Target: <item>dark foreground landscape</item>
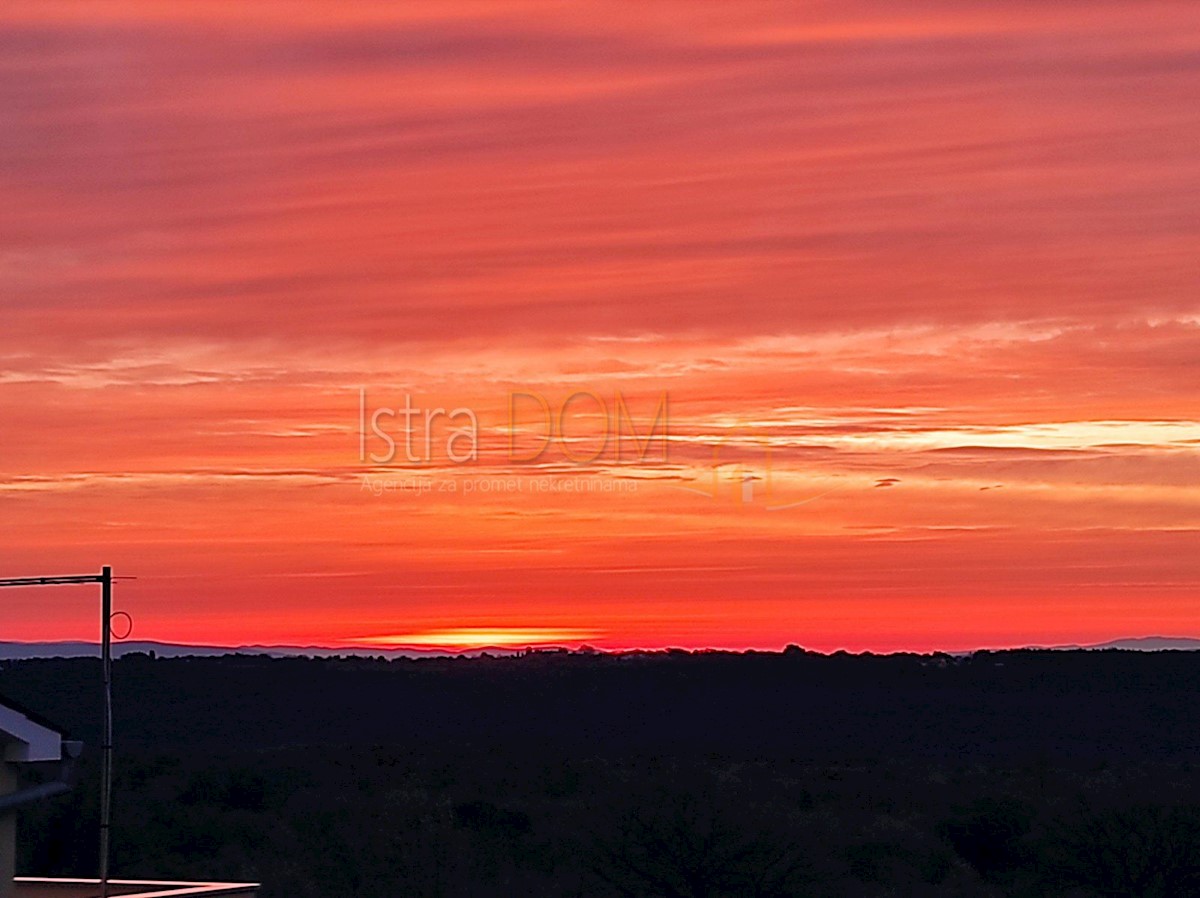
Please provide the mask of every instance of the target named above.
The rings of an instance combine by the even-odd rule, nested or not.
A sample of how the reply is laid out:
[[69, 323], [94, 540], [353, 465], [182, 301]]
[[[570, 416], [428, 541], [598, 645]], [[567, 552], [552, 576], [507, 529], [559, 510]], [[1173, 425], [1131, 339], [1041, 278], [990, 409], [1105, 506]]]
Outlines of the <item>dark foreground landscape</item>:
[[[408, 660], [124, 657], [114, 667], [117, 757], [113, 870], [118, 876], [261, 880], [265, 898], [455, 896], [1189, 896], [1200, 891], [1200, 652], [1019, 652], [950, 656], [823, 656], [792, 650], [782, 654], [664, 653], [616, 656], [540, 653], [518, 658]], [[100, 664], [88, 658], [5, 662], [0, 691], [61, 724], [90, 746], [74, 792], [23, 812], [20, 822], [21, 873], [95, 875]]]

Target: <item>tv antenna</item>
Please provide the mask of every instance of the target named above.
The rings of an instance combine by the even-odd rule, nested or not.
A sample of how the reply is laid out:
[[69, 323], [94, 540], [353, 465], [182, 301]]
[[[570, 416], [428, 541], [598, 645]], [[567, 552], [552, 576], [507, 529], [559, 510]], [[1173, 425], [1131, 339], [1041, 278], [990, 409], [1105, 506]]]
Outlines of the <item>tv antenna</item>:
[[109, 868], [112, 776], [112, 729], [111, 654], [112, 622], [115, 616], [123, 616], [130, 624], [124, 638], [132, 631], [132, 620], [126, 612], [112, 613], [112, 598], [114, 577], [110, 566], [104, 566], [99, 574], [48, 576], [17, 578], [0, 578], [0, 588], [71, 585], [98, 583], [101, 587], [100, 641], [103, 676], [103, 714], [100, 813], [99, 878], [102, 898], [109, 897]]

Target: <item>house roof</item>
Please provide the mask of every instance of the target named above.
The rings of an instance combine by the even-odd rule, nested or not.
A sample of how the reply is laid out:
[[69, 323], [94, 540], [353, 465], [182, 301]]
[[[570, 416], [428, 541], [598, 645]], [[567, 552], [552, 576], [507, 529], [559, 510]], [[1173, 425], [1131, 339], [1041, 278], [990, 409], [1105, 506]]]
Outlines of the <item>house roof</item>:
[[57, 761], [63, 757], [63, 742], [67, 735], [64, 729], [6, 697], [0, 695], [0, 752], [4, 761], [20, 762]]

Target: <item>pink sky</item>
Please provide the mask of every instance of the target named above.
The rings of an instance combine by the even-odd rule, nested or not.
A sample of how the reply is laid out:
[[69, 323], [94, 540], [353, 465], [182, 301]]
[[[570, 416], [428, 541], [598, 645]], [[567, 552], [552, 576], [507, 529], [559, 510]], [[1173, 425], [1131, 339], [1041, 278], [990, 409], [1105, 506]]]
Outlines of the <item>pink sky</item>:
[[[108, 563], [133, 576], [117, 593], [140, 638], [195, 642], [450, 644], [527, 639], [625, 646], [948, 648], [1200, 633], [1200, 9], [1194, 3], [430, 4], [38, 2], [0, 8], [0, 575], [86, 572]], [[572, 464], [557, 441], [536, 465], [509, 458], [507, 409], [512, 392], [537, 393], [556, 411], [568, 397], [569, 453], [599, 448], [598, 395], [613, 409], [618, 392], [643, 429], [669, 397], [668, 455]], [[477, 460], [454, 465], [439, 429], [423, 465], [361, 461], [359, 389], [376, 406], [470, 407], [481, 425]], [[0, 639], [91, 638], [96, 624], [90, 592], [6, 592]], [[524, 419], [516, 444], [536, 438]]]

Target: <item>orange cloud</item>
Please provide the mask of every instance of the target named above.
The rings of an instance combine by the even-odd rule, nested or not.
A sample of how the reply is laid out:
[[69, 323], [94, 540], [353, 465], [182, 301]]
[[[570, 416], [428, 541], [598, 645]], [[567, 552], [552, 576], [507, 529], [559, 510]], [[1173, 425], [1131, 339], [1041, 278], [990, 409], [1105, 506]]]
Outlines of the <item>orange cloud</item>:
[[[142, 635], [186, 641], [331, 643], [377, 634], [581, 633], [608, 647], [660, 644], [918, 648], [1192, 632], [1187, 600], [1200, 584], [1195, 360], [1199, 345], [1197, 13], [1183, 4], [960, 4], [947, 8], [793, 10], [776, 4], [487, 4], [278, 4], [241, 8], [218, 3], [44, 2], [0, 9], [5, 127], [0, 130], [0, 537], [0, 566], [14, 574], [112, 564], [141, 578], [119, 586]], [[669, 457], [573, 463], [559, 445], [533, 465], [507, 453], [506, 402], [513, 393], [625, 395], [637, 410], [670, 396]], [[359, 457], [358, 389], [366, 387], [379, 404], [474, 409], [480, 422], [478, 461], [374, 464]], [[91, 635], [92, 609], [38, 593], [5, 606], [14, 639]], [[597, 445], [596, 420], [576, 405], [574, 450]]]

